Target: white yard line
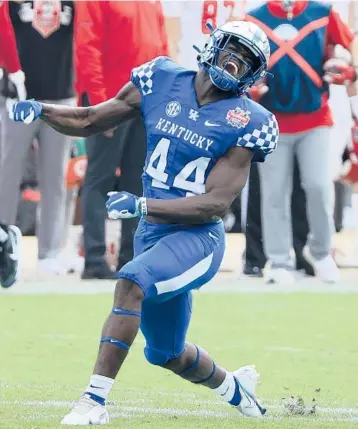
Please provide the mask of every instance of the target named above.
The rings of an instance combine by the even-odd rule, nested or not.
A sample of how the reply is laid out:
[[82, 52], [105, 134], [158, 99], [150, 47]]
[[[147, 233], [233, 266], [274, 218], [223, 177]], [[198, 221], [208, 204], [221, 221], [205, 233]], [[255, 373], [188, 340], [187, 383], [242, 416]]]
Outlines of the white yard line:
[[[249, 294], [264, 293], [287, 293], [306, 292], [324, 294], [358, 294], [358, 271], [355, 271], [353, 275], [343, 279], [338, 284], [334, 285], [325, 284], [314, 278], [306, 278], [297, 282], [293, 285], [269, 285], [265, 284], [263, 279], [251, 279], [241, 278], [232, 275], [227, 277], [219, 275], [212, 281], [203, 287], [198, 293], [220, 293], [224, 292]], [[0, 288], [0, 295], [18, 295], [51, 294], [90, 295], [102, 293], [113, 293], [116, 281], [82, 281], [76, 276], [68, 276], [49, 279], [33, 279], [19, 282], [9, 289]]]
[[[181, 391], [179, 392], [162, 391], [139, 389], [121, 389], [121, 396], [123, 396], [120, 401], [109, 401], [108, 404], [111, 407], [118, 407], [122, 408], [120, 404], [155, 403], [159, 402], [152, 397], [159, 397], [176, 399], [181, 403], [186, 403], [194, 405], [200, 405], [217, 406], [227, 408], [231, 408], [228, 404], [220, 399], [212, 400], [199, 399], [195, 393]], [[71, 387], [67, 385], [53, 384], [44, 384], [20, 383], [16, 384], [4, 383], [0, 383], [0, 389], [21, 389], [34, 391], [39, 390], [57, 391], [62, 390], [83, 393], [83, 387]], [[37, 404], [42, 407], [48, 406], [59, 407], [64, 407], [74, 405], [76, 397], [73, 401], [47, 400], [46, 401], [30, 400], [0, 400], [0, 405], [38, 406]], [[345, 414], [358, 417], [358, 408], [340, 407], [321, 407], [317, 405], [317, 410], [322, 413], [329, 414]], [[261, 398], [267, 409], [275, 410], [282, 410], [283, 406], [280, 402], [267, 399]], [[132, 399], [128, 395], [136, 395]]]
[[[117, 405], [110, 404], [108, 407], [111, 413], [111, 418], [138, 418], [142, 416], [170, 416], [191, 417], [237, 419], [239, 416], [235, 412], [216, 410], [190, 410], [174, 408], [164, 408], [136, 406], [131, 406], [116, 404]], [[358, 422], [358, 409], [354, 408], [333, 408], [317, 407], [316, 415], [312, 417], [304, 416], [290, 416], [290, 420], [308, 421], [315, 420], [323, 422]], [[0, 406], [9, 406], [32, 407], [41, 409], [45, 408], [60, 409], [62, 410], [69, 409], [74, 405], [75, 401], [62, 401], [54, 400], [38, 401], [26, 400], [22, 401], [18, 400], [13, 401], [7, 400], [0, 401]], [[269, 405], [267, 410], [272, 411], [264, 418], [271, 420], [284, 420], [287, 416], [283, 411], [283, 407], [278, 405]], [[224, 408], [228, 409], [228, 405], [222, 402], [197, 401], [190, 398], [190, 405], [220, 405]], [[56, 419], [59, 415], [51, 414], [45, 414], [37, 412], [32, 417], [33, 420], [46, 418], [51, 419]], [[24, 420], [28, 416], [24, 412], [23, 416]]]

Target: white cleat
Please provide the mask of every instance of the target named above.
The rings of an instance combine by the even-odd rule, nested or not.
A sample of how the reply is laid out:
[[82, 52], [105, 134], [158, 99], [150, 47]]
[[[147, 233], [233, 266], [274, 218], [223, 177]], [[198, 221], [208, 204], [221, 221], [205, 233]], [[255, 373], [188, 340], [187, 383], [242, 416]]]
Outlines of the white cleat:
[[318, 260], [314, 259], [311, 253], [306, 246], [303, 251], [304, 256], [312, 265], [314, 269], [316, 276], [320, 278], [323, 282], [328, 283], [337, 283], [340, 278], [340, 272], [338, 267], [332, 256], [330, 254], [322, 259]]
[[258, 401], [255, 395], [257, 385], [260, 377], [256, 370], [255, 365], [248, 365], [238, 369], [233, 374], [239, 383], [240, 386], [241, 400], [240, 404], [236, 407], [244, 416], [251, 417], [262, 417], [266, 413], [266, 409], [261, 406]]
[[106, 407], [91, 399], [85, 393], [80, 399], [69, 414], [64, 417], [61, 422], [61, 425], [79, 426], [90, 425], [103, 425], [109, 423], [109, 415]]
[[292, 271], [289, 270], [284, 268], [271, 268], [268, 272], [266, 279], [266, 283], [269, 284], [274, 284], [293, 285], [295, 282], [295, 278]]

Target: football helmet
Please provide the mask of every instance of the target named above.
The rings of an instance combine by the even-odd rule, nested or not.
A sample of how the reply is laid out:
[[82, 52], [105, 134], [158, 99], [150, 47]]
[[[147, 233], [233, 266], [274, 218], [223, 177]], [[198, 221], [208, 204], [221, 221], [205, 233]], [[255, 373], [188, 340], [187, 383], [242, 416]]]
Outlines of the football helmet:
[[[213, 84], [220, 89], [224, 91], [230, 91], [238, 95], [246, 91], [256, 82], [266, 76], [270, 53], [270, 48], [269, 41], [264, 31], [260, 29], [257, 25], [251, 22], [241, 21], [232, 21], [226, 23], [215, 30], [210, 24], [206, 24], [211, 33], [207, 42], [202, 50], [194, 46], [199, 53], [198, 58], [198, 65], [207, 71]], [[254, 65], [243, 55], [235, 54], [232, 44], [236, 47], [243, 49], [250, 53], [254, 61]]]

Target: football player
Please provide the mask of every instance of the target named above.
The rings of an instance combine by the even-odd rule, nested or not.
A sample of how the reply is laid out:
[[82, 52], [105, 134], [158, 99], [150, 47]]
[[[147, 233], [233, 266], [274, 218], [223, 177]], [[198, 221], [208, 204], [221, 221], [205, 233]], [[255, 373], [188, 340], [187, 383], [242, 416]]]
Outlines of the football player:
[[61, 422], [66, 425], [106, 424], [109, 420], [106, 402], [116, 377], [140, 328], [146, 339], [145, 356], [150, 363], [164, 368], [193, 383], [208, 387], [246, 416], [259, 417], [266, 413], [255, 397], [258, 374], [253, 366], [245, 366], [236, 371], [231, 372], [216, 364], [205, 350], [185, 340], [191, 316], [192, 290], [199, 288], [212, 279], [219, 269], [225, 251], [225, 234], [221, 218], [246, 183], [251, 162], [261, 162], [275, 149], [279, 133], [275, 117], [268, 111], [244, 95], [245, 91], [266, 74], [270, 51], [268, 40], [264, 32], [252, 23], [238, 21], [225, 24], [212, 32], [207, 43], [198, 56], [200, 70], [196, 72], [180, 67], [167, 57], [159, 57], [133, 70], [130, 81], [113, 99], [93, 107], [79, 108], [54, 106], [33, 101], [18, 102], [10, 113], [14, 120], [28, 123], [40, 118], [63, 134], [85, 136], [101, 132], [116, 126], [118, 122], [141, 113], [145, 121], [147, 136], [147, 153], [143, 176], [144, 196], [137, 196], [124, 192], [110, 193], [106, 206], [111, 219], [141, 217], [134, 240], [135, 257], [118, 272], [113, 307], [103, 327], [98, 357], [88, 385], [78, 403]]

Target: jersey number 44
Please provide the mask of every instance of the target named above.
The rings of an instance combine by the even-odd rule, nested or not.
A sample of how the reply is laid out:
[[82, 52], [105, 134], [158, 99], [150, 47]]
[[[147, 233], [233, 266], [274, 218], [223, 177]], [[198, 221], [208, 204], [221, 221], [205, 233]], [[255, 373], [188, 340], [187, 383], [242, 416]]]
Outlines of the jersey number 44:
[[[186, 191], [186, 196], [203, 194], [205, 191], [205, 175], [210, 161], [210, 157], [200, 157], [187, 163], [175, 177], [172, 186], [179, 189]], [[169, 175], [166, 171], [168, 155], [171, 142], [168, 138], [162, 137], [152, 153], [145, 171], [152, 179], [152, 186], [163, 189], [169, 189], [168, 180]], [[189, 181], [188, 179], [194, 176], [194, 181]]]

